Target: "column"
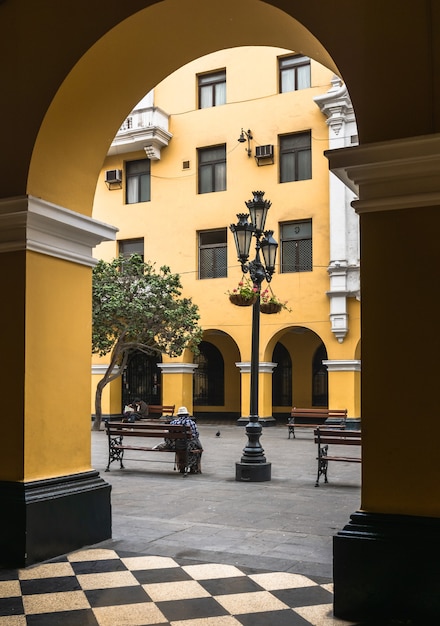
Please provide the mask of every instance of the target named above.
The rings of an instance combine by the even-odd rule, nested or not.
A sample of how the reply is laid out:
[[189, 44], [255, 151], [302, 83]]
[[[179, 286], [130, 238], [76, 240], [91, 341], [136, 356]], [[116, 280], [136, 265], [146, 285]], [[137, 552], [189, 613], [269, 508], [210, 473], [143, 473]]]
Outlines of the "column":
[[360, 427], [360, 378], [361, 364], [360, 360], [324, 360], [323, 364], [327, 367], [329, 396], [328, 404], [329, 408], [338, 409], [347, 409], [348, 422], [347, 427]]
[[344, 181], [358, 191], [359, 199], [353, 203], [361, 219], [362, 335], [361, 410], [363, 447], [362, 496], [359, 510], [353, 513], [348, 523], [334, 538], [334, 604], [336, 616], [350, 620], [398, 617], [434, 624], [440, 614], [440, 539], [440, 466], [438, 459], [440, 423], [436, 390], [438, 386], [438, 290], [440, 211], [440, 134], [361, 146], [328, 153], [331, 169]]
[[3, 338], [0, 374], [1, 396], [3, 400], [2, 438], [5, 443], [0, 456], [0, 497], [3, 513], [0, 517], [0, 557], [2, 565], [26, 566], [111, 537], [110, 487], [91, 466], [90, 372], [91, 350], [91, 287], [92, 247], [105, 239], [114, 238], [114, 229], [91, 219], [32, 197], [20, 197], [0, 201], [0, 268], [4, 286], [4, 302], [0, 312]]
[[159, 363], [158, 366], [162, 372], [162, 403], [166, 405], [176, 405], [176, 410], [181, 406], [186, 406], [190, 414], [193, 414], [193, 374], [198, 365], [191, 363]]
[[[259, 386], [258, 390], [259, 420], [262, 426], [271, 426], [276, 424], [276, 421], [272, 414], [272, 377], [273, 371], [277, 364], [270, 362], [259, 362]], [[248, 423], [250, 410], [250, 374], [251, 366], [250, 362], [237, 362], [236, 365], [239, 369], [241, 374], [241, 416], [237, 423], [245, 425]]]

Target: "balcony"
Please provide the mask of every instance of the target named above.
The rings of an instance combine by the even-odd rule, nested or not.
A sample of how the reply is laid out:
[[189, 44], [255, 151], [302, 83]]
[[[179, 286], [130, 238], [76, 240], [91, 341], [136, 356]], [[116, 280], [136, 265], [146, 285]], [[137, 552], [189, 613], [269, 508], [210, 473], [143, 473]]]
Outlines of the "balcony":
[[126, 119], [122, 125], [112, 143], [108, 153], [109, 156], [144, 150], [148, 158], [152, 160], [159, 160], [161, 157], [161, 149], [167, 147], [172, 136], [168, 129], [169, 115], [159, 108], [154, 106], [146, 106], [148, 107], [134, 109]]

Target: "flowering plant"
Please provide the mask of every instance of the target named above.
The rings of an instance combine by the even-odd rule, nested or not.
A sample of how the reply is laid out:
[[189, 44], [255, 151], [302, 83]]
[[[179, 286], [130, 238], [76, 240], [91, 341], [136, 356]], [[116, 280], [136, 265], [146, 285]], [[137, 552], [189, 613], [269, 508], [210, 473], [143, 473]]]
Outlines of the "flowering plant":
[[287, 305], [287, 301], [282, 301], [273, 293], [271, 289], [267, 288], [261, 292], [260, 297], [260, 303], [264, 305], [265, 304], [272, 304], [277, 305], [280, 309], [284, 309], [291, 313], [291, 309]]
[[258, 292], [258, 286], [254, 285], [254, 284], [250, 278], [246, 278], [248, 279], [243, 279], [238, 283], [238, 287], [235, 288], [231, 291], [226, 292], [228, 296], [233, 296], [240, 295], [243, 299], [248, 300], [253, 300]]

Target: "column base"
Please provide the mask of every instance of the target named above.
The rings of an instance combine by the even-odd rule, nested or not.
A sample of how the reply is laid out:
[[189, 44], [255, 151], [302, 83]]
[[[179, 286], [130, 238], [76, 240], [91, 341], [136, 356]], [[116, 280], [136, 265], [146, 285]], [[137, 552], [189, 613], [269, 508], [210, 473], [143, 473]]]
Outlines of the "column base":
[[[271, 417], [259, 417], [259, 420], [258, 420], [262, 427], [273, 426], [275, 426], [277, 422], [273, 416], [269, 416]], [[240, 426], [246, 426], [249, 422], [249, 418], [247, 417], [240, 417], [237, 421], [237, 425]]]
[[111, 507], [110, 498], [111, 486], [100, 478], [97, 471], [93, 470], [77, 474], [23, 483], [4, 481], [0, 481], [0, 499], [3, 513], [0, 517], [0, 565], [4, 567], [23, 567], [46, 560], [107, 539], [111, 538]]
[[271, 463], [240, 463], [236, 462], [236, 481], [251, 482], [263, 482], [271, 480]]
[[357, 512], [350, 516], [351, 521], [333, 539], [334, 615], [339, 618], [352, 621], [369, 620], [382, 623], [384, 619], [414, 620], [418, 623], [440, 623], [440, 519], [424, 517]]

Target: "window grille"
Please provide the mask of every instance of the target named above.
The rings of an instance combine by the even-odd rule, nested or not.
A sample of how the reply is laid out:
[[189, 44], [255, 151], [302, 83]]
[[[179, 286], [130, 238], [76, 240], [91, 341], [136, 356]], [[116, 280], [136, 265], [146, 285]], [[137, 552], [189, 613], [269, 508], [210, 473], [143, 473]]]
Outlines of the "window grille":
[[134, 254], [137, 254], [143, 258], [144, 258], [144, 238], [135, 238], [137, 239], [120, 240], [118, 241], [119, 253], [125, 257], [129, 257]]
[[302, 220], [281, 225], [281, 273], [298, 272], [305, 272], [313, 270], [312, 259], [312, 227], [311, 220]]
[[227, 277], [227, 234], [226, 229], [219, 229], [217, 230], [204, 231], [199, 233], [199, 279]]
[[200, 354], [194, 357], [194, 362], [199, 366], [194, 370], [193, 381], [193, 402], [195, 406], [220, 406], [224, 405], [224, 360], [219, 348], [208, 342], [202, 341], [199, 345]]

